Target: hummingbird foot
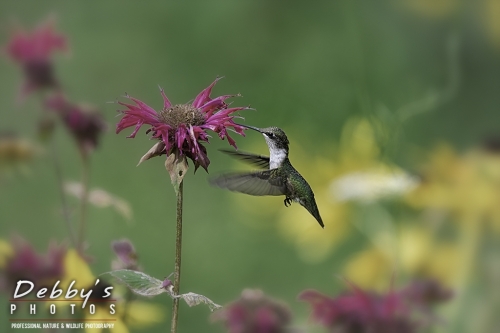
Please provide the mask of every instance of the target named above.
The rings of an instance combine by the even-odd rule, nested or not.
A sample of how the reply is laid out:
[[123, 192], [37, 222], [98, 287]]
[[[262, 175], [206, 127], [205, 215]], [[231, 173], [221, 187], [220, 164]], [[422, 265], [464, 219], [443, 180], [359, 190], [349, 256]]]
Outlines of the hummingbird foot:
[[292, 203], [292, 200], [288, 197], [286, 197], [284, 201], [284, 203], [285, 207], [289, 207]]

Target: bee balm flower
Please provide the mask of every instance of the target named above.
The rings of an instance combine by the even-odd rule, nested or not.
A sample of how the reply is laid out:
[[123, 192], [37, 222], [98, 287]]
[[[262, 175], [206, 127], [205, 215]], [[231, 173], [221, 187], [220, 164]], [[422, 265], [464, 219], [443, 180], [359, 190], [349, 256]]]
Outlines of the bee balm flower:
[[34, 283], [37, 289], [61, 278], [64, 273], [63, 261], [67, 251], [65, 246], [51, 243], [46, 254], [40, 254], [36, 252], [31, 244], [19, 237], [15, 237], [7, 246], [9, 246], [9, 253], [1, 258], [2, 266], [0, 269], [0, 290], [12, 293], [15, 289], [16, 284], [21, 280], [28, 280]]
[[75, 139], [83, 153], [88, 154], [97, 147], [102, 132], [106, 129], [106, 125], [102, 117], [97, 110], [89, 106], [76, 104], [67, 100], [62, 94], [56, 94], [49, 97], [46, 101], [47, 108], [55, 112], [62, 120], [65, 126]]
[[10, 41], [5, 48], [6, 54], [23, 67], [25, 74], [25, 82], [22, 87], [21, 92], [21, 98], [36, 90], [46, 88], [55, 88], [59, 86], [54, 76], [52, 63], [50, 58], [52, 53], [57, 50], [64, 52], [67, 48], [66, 38], [62, 35], [56, 33], [53, 29], [53, 24], [50, 20], [49, 22], [41, 25], [31, 32], [23, 31], [18, 31], [14, 33]]
[[266, 296], [262, 291], [258, 290], [247, 289], [242, 292], [241, 298], [227, 305], [222, 309], [216, 312], [211, 318], [215, 321], [220, 321], [224, 322], [228, 333], [284, 333], [297, 331], [290, 327], [292, 319], [292, 315], [288, 306], [284, 303]]
[[313, 290], [304, 291], [298, 298], [311, 304], [312, 310], [312, 318], [331, 332], [353, 333], [357, 332], [384, 333], [412, 333], [419, 332], [427, 326], [438, 322], [439, 318], [432, 312], [432, 304], [449, 300], [452, 295], [452, 291], [442, 286], [437, 282], [432, 280], [421, 280], [412, 283], [404, 289], [381, 294], [361, 289], [351, 284], [353, 290], [333, 298]]
[[196, 96], [192, 103], [172, 105], [162, 89], [160, 91], [163, 98], [163, 108], [158, 112], [143, 102], [133, 97], [127, 96], [134, 104], [118, 103], [126, 107], [126, 110], [119, 110], [124, 115], [116, 127], [116, 134], [126, 128], [135, 126], [134, 131], [128, 137], [133, 139], [143, 124], [151, 126], [146, 133], [152, 133], [152, 137], [161, 140], [140, 161], [156, 156], [172, 153], [175, 149], [193, 161], [196, 169], [201, 166], [208, 171], [209, 160], [207, 156], [206, 148], [199, 142], [208, 142], [209, 135], [205, 131], [210, 130], [218, 134], [221, 139], [227, 138], [229, 144], [236, 148], [235, 142], [228, 134], [228, 128], [232, 128], [237, 134], [244, 135], [244, 127], [238, 125], [233, 121], [234, 113], [240, 110], [248, 109], [248, 107], [240, 107], [228, 108], [225, 100], [235, 95], [225, 95], [214, 98], [210, 97], [211, 90], [220, 78], [217, 78], [214, 82]]

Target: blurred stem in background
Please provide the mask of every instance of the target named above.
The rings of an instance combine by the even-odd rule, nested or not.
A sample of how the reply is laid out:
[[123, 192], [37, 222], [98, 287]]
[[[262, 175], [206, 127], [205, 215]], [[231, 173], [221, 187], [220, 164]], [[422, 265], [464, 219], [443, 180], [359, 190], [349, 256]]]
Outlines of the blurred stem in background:
[[456, 282], [456, 289], [458, 292], [457, 298], [455, 300], [451, 309], [452, 313], [450, 322], [453, 323], [450, 328], [450, 332], [458, 331], [460, 327], [464, 324], [463, 318], [467, 317], [466, 312], [470, 310], [469, 305], [467, 302], [468, 297], [467, 293], [471, 290], [470, 285], [473, 279], [473, 276], [477, 269], [478, 252], [480, 247], [482, 236], [482, 229], [481, 216], [478, 214], [464, 214], [462, 218], [460, 231], [463, 244], [461, 255], [461, 263]]
[[52, 140], [51, 150], [55, 173], [58, 190], [60, 195], [61, 203], [63, 218], [67, 228], [69, 238], [72, 246], [76, 248], [76, 239], [72, 223], [71, 222], [69, 210], [66, 198], [66, 194], [64, 188], [64, 184], [61, 165], [55, 140]]
[[[43, 117], [38, 130], [39, 139], [43, 141], [50, 140], [51, 155], [53, 162], [54, 171], [56, 178], [57, 187], [59, 192], [63, 217], [71, 244], [75, 249], [77, 245], [77, 241], [73, 225], [71, 221], [70, 212], [64, 188], [64, 182], [62, 169], [56, 141], [53, 137], [54, 125], [54, 118], [45, 116]], [[48, 114], [47, 106], [45, 100], [45, 94], [42, 90], [38, 95], [42, 113], [44, 115]]]
[[[176, 192], [177, 201], [176, 214], [176, 239], [175, 262], [174, 287], [174, 294], [178, 295], [180, 291], [181, 262], [182, 238], [182, 219], [183, 197], [183, 181], [180, 181], [179, 188]], [[174, 298], [173, 305], [171, 331], [173, 333], [177, 333], [177, 327], [179, 304], [179, 298]]]
[[77, 244], [79, 252], [83, 254], [84, 250], [84, 246], [86, 226], [86, 221], [88, 201], [89, 192], [90, 170], [90, 159], [83, 149], [80, 149], [81, 154], [82, 166], [82, 194], [80, 208], [79, 232], [78, 235], [78, 244]]
[[396, 111], [396, 115], [399, 123], [403, 123], [415, 116], [428, 112], [438, 110], [443, 105], [453, 100], [459, 91], [461, 80], [460, 53], [460, 39], [457, 33], [453, 33], [448, 39], [446, 47], [447, 49], [447, 58], [448, 74], [447, 83], [442, 89], [432, 89], [421, 98], [403, 106]]

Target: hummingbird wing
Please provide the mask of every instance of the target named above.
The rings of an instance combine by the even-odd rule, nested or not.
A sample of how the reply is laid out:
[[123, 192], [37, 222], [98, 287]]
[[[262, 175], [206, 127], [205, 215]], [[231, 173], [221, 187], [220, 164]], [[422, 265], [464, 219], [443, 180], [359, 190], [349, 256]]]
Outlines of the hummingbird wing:
[[230, 156], [241, 160], [257, 166], [263, 169], [269, 169], [269, 164], [270, 158], [266, 156], [258, 155], [250, 153], [233, 151], [231, 150], [221, 149], [220, 151]]
[[284, 195], [286, 190], [285, 182], [279, 178], [277, 179], [271, 178], [271, 170], [267, 170], [263, 171], [260, 171], [248, 173], [235, 173], [223, 174], [209, 180], [210, 184], [217, 187], [230, 190], [231, 191], [243, 193], [255, 196], [263, 196], [267, 195], [274, 196]]

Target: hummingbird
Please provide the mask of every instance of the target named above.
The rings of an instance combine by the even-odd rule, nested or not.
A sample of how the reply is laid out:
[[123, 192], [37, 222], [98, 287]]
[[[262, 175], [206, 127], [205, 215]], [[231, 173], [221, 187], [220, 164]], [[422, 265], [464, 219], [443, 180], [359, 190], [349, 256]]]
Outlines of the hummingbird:
[[244, 193], [255, 196], [266, 196], [264, 195], [276, 196], [285, 195], [284, 203], [286, 207], [290, 206], [293, 201], [297, 202], [307, 209], [311, 215], [315, 218], [322, 228], [325, 228], [316, 203], [313, 191], [307, 182], [301, 175], [292, 165], [288, 158], [289, 150], [289, 142], [285, 133], [282, 129], [275, 127], [259, 128], [247, 125], [237, 124], [243, 127], [257, 131], [263, 135], [269, 148], [270, 157], [255, 154], [225, 150], [220, 150], [231, 156], [253, 164], [265, 170], [249, 172], [231, 173], [223, 174], [214, 178], [210, 179], [210, 183], [214, 186], [236, 192]]

